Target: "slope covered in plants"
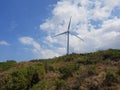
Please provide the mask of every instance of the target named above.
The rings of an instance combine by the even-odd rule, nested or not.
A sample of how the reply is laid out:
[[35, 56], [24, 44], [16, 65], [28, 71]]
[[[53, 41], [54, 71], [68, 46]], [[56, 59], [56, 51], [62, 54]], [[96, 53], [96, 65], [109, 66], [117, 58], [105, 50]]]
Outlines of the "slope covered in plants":
[[102, 51], [98, 51], [93, 53], [81, 54], [76, 54], [74, 53], [68, 56], [62, 56], [57, 58], [42, 60], [32, 60], [28, 62], [21, 62], [17, 63], [14, 61], [1, 62], [0, 65], [0, 90], [119, 90], [120, 88], [120, 50], [116, 50], [110, 49], [108, 50]]

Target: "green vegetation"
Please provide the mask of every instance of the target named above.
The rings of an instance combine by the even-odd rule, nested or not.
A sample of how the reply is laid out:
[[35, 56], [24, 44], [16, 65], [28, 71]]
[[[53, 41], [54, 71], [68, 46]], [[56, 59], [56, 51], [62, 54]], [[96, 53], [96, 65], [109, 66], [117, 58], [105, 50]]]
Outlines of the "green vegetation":
[[12, 60], [11, 60], [4, 62], [0, 62], [0, 90], [119, 90], [120, 88], [120, 50], [116, 50], [110, 49], [108, 50], [102, 51], [98, 51], [93, 53], [81, 54], [77, 54], [73, 53], [73, 54], [67, 56], [67, 55], [56, 58], [58, 57], [56, 57], [52, 59], [39, 60], [32, 60], [28, 62], [21, 62], [17, 63], [16, 61]]
[[16, 63], [16, 61], [14, 60], [7, 60], [7, 62], [0, 62], [0, 72], [3, 71], [7, 70], [14, 66]]

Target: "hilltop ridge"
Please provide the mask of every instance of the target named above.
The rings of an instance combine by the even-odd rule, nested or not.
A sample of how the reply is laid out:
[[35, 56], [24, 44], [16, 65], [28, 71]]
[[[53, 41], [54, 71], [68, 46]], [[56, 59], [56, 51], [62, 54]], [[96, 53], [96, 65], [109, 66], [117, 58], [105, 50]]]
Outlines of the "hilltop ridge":
[[31, 60], [27, 62], [21, 62], [17, 63], [16, 61], [10, 60], [12, 61], [2, 62], [0, 64], [0, 90], [120, 90], [120, 50], [116, 49], [108, 49], [110, 50], [99, 51], [90, 53], [82, 54], [78, 54], [74, 53], [69, 55], [62, 56], [53, 58], [54, 59], [47, 59], [43, 60], [41, 59]]

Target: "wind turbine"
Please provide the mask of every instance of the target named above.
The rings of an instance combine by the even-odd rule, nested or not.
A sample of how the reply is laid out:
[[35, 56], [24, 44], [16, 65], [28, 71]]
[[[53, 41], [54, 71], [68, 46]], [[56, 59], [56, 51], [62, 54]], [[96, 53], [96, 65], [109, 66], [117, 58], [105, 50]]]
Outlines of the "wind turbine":
[[56, 35], [52, 37], [60, 36], [59, 35], [67, 34], [67, 49], [66, 52], [67, 50], [67, 55], [69, 55], [69, 36], [70, 34], [78, 38], [83, 41], [84, 41], [82, 38], [74, 34], [69, 31], [70, 30], [71, 20], [72, 17], [70, 17], [70, 20], [68, 26], [67, 31], [64, 32]]

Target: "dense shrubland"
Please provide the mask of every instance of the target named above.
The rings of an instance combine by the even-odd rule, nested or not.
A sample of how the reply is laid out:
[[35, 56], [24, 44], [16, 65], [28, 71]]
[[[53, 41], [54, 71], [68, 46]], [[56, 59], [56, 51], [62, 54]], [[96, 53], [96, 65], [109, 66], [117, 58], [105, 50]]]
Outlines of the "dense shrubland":
[[120, 50], [115, 50], [109, 49], [111, 50], [99, 51], [93, 53], [81, 54], [76, 54], [74, 53], [68, 56], [66, 56], [56, 57], [52, 59], [40, 60], [31, 60], [28, 62], [20, 62], [18, 63], [13, 60], [10, 60], [6, 62], [1, 62], [0, 65], [0, 90], [119, 90], [120, 88]]

